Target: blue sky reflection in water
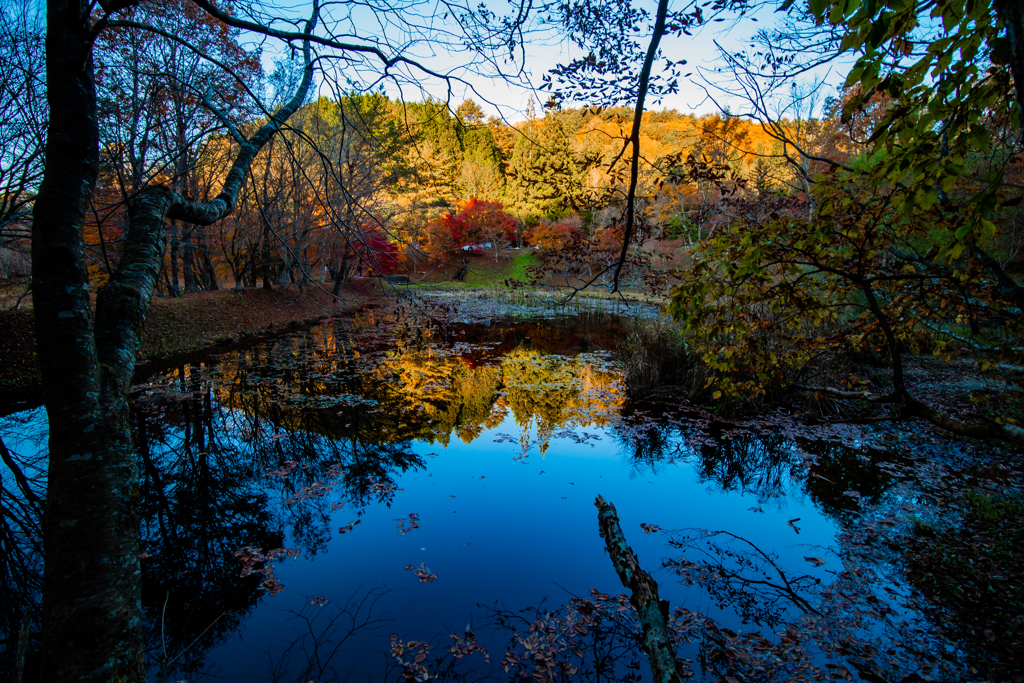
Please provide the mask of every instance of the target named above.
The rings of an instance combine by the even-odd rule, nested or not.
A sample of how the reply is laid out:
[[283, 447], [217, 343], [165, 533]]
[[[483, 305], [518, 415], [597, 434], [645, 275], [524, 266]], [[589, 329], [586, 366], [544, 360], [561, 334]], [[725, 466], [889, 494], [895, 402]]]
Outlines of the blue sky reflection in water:
[[[697, 588], [683, 586], [661, 560], [680, 556], [663, 533], [644, 533], [641, 523], [666, 529], [723, 529], [756, 542], [789, 571], [824, 578], [841, 566], [828, 552], [840, 518], [855, 506], [843, 493], [857, 479], [864, 495], [882, 494], [887, 482], [841, 446], [829, 447], [809, 480], [798, 443], [780, 433], [727, 432], [706, 417], [639, 411], [625, 400], [619, 365], [613, 360], [623, 322], [611, 316], [453, 325], [441, 335], [410, 320], [370, 313], [354, 320], [324, 323], [312, 330], [157, 375], [138, 391], [135, 428], [143, 476], [144, 596], [148, 642], [153, 658], [174, 657], [173, 681], [217, 674], [229, 680], [277, 680], [394, 679], [402, 672], [388, 656], [390, 637], [430, 642], [438, 653], [469, 625], [492, 656], [489, 666], [475, 653], [463, 665], [506, 677], [499, 667], [511, 634], [489, 628], [487, 606], [557, 608], [574, 595], [623, 592], [598, 534], [594, 499], [599, 493], [617, 506], [627, 538], [672, 605], [710, 614], [735, 630], [743, 630], [741, 619]], [[372, 625], [333, 649], [348, 623], [321, 634], [350, 598], [373, 592], [376, 596]], [[275, 548], [289, 549], [274, 561], [249, 563], [253, 573], [242, 578], [244, 562]], [[313, 651], [327, 667], [305, 677]], [[306, 619], [316, 617], [311, 631], [324, 640], [314, 649]], [[824, 558], [820, 568], [805, 558]]]

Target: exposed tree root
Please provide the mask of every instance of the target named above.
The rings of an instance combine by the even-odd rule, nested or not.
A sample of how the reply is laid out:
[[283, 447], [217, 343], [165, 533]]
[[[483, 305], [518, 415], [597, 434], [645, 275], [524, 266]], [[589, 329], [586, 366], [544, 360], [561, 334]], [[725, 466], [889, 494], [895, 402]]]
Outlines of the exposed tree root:
[[1024, 446], [1024, 430], [1014, 425], [1003, 423], [969, 423], [963, 422], [941, 412], [908, 395], [903, 404], [903, 410], [904, 414], [925, 419], [939, 427], [958, 435], [979, 438], [1000, 438]]
[[795, 384], [790, 386], [796, 390], [808, 392], [825, 394], [832, 397], [844, 399], [859, 399], [867, 401], [871, 403], [900, 403], [900, 398], [896, 393], [888, 394], [877, 394], [867, 391], [849, 391], [841, 390], [829, 387]]
[[847, 418], [843, 418], [817, 419], [813, 421], [816, 424], [864, 424], [887, 421], [900, 420], [904, 416], [898, 415], [885, 415], [881, 416], [867, 416]]

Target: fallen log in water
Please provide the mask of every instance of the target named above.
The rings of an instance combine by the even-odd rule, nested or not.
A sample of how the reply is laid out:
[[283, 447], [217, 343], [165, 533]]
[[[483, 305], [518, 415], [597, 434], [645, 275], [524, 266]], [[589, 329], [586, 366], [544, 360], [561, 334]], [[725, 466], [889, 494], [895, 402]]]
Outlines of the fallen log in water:
[[594, 504], [598, 509], [598, 518], [601, 537], [605, 539], [606, 546], [616, 571], [623, 585], [631, 591], [630, 602], [637, 611], [642, 627], [642, 644], [650, 662], [654, 681], [658, 683], [681, 682], [681, 678], [676, 667], [675, 655], [667, 629], [669, 602], [659, 600], [657, 584], [650, 575], [640, 568], [637, 559], [623, 535], [614, 506], [598, 494]]

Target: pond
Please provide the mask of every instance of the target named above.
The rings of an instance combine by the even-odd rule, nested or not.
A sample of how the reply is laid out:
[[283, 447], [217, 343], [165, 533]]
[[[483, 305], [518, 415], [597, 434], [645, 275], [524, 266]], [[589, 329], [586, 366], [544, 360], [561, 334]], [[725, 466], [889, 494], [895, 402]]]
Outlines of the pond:
[[[925, 445], [884, 450], [885, 434], [843, 427], [812, 433], [785, 417], [735, 425], [693, 407], [628, 401], [616, 352], [633, 319], [604, 309], [555, 314], [433, 309], [429, 315], [403, 305], [323, 322], [311, 329], [159, 372], [135, 388], [134, 429], [143, 481], [143, 582], [146, 640], [153, 680], [268, 680], [293, 681], [450, 679], [649, 680], [650, 672], [632, 633], [638, 627], [598, 531], [595, 499], [599, 494], [616, 506], [627, 539], [675, 612], [683, 674], [710, 680], [769, 652], [793, 679], [841, 661], [865, 662], [900, 630], [918, 629], [927, 642], [935, 638], [892, 575], [892, 559], [857, 549], [873, 524], [897, 524], [901, 514], [922, 514], [905, 475]], [[17, 626], [14, 602], [39, 590], [30, 521], [9, 521], [4, 571], [13, 590], [3, 604], [6, 634]], [[31, 478], [38, 475], [45, 442], [45, 411], [40, 407], [2, 417], [3, 441]], [[877, 660], [881, 669], [902, 667], [915, 656], [900, 648]], [[823, 636], [821, 624], [861, 610], [856, 624]], [[805, 653], [786, 640], [820, 637]], [[788, 647], [793, 661], [783, 665], [777, 649]], [[3, 485], [17, 491], [8, 470]], [[869, 576], [877, 591], [863, 590]]]

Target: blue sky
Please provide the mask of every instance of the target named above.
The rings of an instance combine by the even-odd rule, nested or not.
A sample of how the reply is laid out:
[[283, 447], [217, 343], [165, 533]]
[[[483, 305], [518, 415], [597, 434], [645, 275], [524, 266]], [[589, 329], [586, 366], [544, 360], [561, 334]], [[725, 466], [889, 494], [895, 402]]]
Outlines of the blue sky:
[[[554, 31], [539, 25], [527, 39], [521, 53], [523, 70], [513, 79], [498, 79], [486, 75], [496, 67], [506, 69], [513, 65], [499, 61], [492, 65], [464, 51], [453, 49], [437, 36], [454, 36], [455, 25], [446, 13], [452, 4], [434, 4], [426, 0], [391, 0], [372, 11], [369, 5], [337, 5], [344, 14], [336, 17], [341, 30], [349, 36], [358, 34], [387, 46], [388, 51], [401, 50], [437, 72], [450, 74], [464, 82], [453, 81], [451, 92], [443, 81], [413, 70], [407, 71], [396, 80], [374, 84], [393, 97], [416, 101], [431, 97], [451, 100], [453, 109], [466, 98], [475, 99], [489, 116], [499, 116], [510, 122], [522, 121], [530, 97], [543, 102], [547, 94], [537, 91], [544, 74], [558, 63], [566, 63], [582, 52]], [[757, 30], [771, 26], [776, 19], [773, 2], [768, 4], [752, 16], [708, 25], [694, 36], [668, 37], [662, 41], [662, 56], [675, 61], [686, 59], [691, 77], [680, 82], [680, 92], [657, 103], [648, 102], [648, 109], [675, 109], [683, 113], [704, 114], [718, 112], [718, 105], [706, 96], [704, 77], [714, 79], [721, 76], [713, 73], [718, 61], [719, 45], [730, 51], [742, 50]], [[336, 89], [352, 90], [347, 78], [364, 86], [377, 68], [377, 63], [364, 64], [365, 70], [351, 63], [335, 62]], [[844, 74], [822, 70], [807, 76], [800, 86], [817, 89], [820, 102], [835, 92]], [[744, 113], [743, 103], [718, 93], [715, 99], [735, 113]], [[490, 0], [487, 4], [498, 14], [507, 13], [512, 6], [505, 0]], [[275, 46], [264, 44], [264, 57], [270, 72]], [[656, 0], [637, 0], [636, 5], [645, 6], [653, 13]], [[332, 96], [332, 88], [322, 84], [320, 95]], [[414, 17], [413, 25], [398, 23], [403, 16]]]

